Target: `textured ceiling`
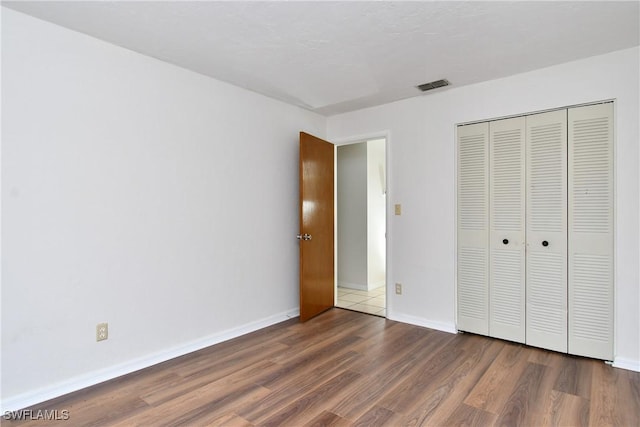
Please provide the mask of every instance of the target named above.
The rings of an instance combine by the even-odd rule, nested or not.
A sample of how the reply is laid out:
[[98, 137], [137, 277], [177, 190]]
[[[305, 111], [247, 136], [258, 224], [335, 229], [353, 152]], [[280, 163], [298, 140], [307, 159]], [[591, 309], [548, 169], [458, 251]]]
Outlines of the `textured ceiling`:
[[419, 84], [443, 78], [450, 80], [453, 87], [479, 82], [638, 45], [640, 15], [639, 2], [560, 2], [451, 2], [447, 1], [397, 2], [366, 1], [348, 2], [212, 2], [203, 1], [113, 2], [79, 1], [62, 2], [2, 1], [8, 7], [112, 43], [325, 115], [335, 114], [415, 96], [425, 96], [414, 87]]

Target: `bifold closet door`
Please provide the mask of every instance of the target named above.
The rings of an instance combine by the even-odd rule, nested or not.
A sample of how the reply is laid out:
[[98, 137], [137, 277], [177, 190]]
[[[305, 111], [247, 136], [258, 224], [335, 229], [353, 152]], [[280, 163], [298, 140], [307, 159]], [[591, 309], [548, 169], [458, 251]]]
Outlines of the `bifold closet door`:
[[458, 246], [457, 271], [458, 329], [479, 334], [488, 335], [488, 195], [488, 122], [470, 125], [457, 127], [458, 152], [458, 169], [457, 186], [458, 200], [457, 234]]
[[491, 121], [489, 125], [490, 139], [490, 241], [489, 245], [490, 255], [489, 310], [489, 336], [525, 343], [525, 117]]
[[527, 207], [526, 250], [526, 344], [562, 352], [567, 352], [567, 110], [560, 110], [528, 116], [526, 120]]
[[568, 114], [569, 186], [569, 323], [569, 353], [608, 360], [613, 360], [613, 207], [613, 103], [570, 108]]

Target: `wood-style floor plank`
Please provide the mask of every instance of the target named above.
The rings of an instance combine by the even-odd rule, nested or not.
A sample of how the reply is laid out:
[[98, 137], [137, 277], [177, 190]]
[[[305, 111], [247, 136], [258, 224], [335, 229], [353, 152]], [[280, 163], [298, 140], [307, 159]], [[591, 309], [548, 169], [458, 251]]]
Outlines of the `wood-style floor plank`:
[[552, 390], [547, 399], [542, 423], [543, 425], [564, 426], [581, 426], [589, 424], [589, 400], [572, 394], [568, 394], [560, 391]]
[[591, 395], [592, 370], [596, 362], [572, 356], [564, 356], [560, 365], [561, 371], [552, 389], [565, 393], [589, 399]]
[[371, 427], [389, 425], [399, 425], [401, 418], [399, 414], [385, 408], [378, 406], [374, 406], [357, 419], [353, 425], [360, 427]]
[[461, 426], [485, 426], [492, 425], [496, 417], [494, 414], [472, 407], [463, 403], [456, 410], [451, 413], [450, 417], [441, 424], [429, 424], [432, 425]]
[[316, 418], [323, 410], [326, 403], [336, 399], [340, 394], [344, 394], [346, 389], [361, 375], [347, 369], [304, 395], [296, 399], [288, 405], [265, 420], [251, 420], [257, 425], [265, 426], [298, 425], [304, 424], [306, 420]]
[[544, 377], [546, 377], [550, 368], [544, 365], [528, 363], [519, 378], [517, 382], [502, 410], [496, 422], [500, 426], [529, 425], [527, 422], [530, 417], [534, 419], [541, 414], [536, 409], [536, 404], [541, 393], [542, 386]]
[[305, 370], [305, 375], [301, 377], [290, 374], [290, 370], [282, 368], [283, 375], [280, 377], [281, 382], [275, 383], [268, 389], [273, 390], [271, 394], [260, 401], [255, 403], [251, 402], [241, 406], [238, 410], [238, 414], [248, 419], [257, 421], [264, 420], [268, 418], [284, 408], [297, 398], [310, 392], [323, 383], [338, 375], [346, 370], [350, 364], [354, 362], [359, 355], [353, 352], [349, 352], [331, 359], [312, 370]]
[[600, 361], [557, 353], [471, 334], [454, 335], [341, 309], [333, 309], [305, 323], [291, 320], [35, 406], [31, 410], [69, 410], [70, 421], [22, 420], [2, 420], [2, 426], [229, 426], [233, 427], [264, 426], [451, 426], [455, 425], [562, 426], [640, 426], [640, 373], [613, 368]]
[[325, 410], [320, 414], [305, 425], [305, 427], [347, 427], [352, 425], [352, 423], [337, 415], [331, 412]]
[[[354, 421], [364, 415], [371, 407], [371, 401], [383, 402], [383, 397], [389, 394], [393, 395], [393, 390], [409, 378], [413, 377], [419, 367], [442, 346], [445, 340], [451, 339], [451, 335], [442, 333], [425, 336], [421, 339], [416, 339], [404, 346], [408, 351], [398, 352], [397, 340], [392, 339], [388, 340], [389, 346], [379, 347], [376, 352], [372, 349], [368, 350], [367, 356], [362, 359], [366, 363], [357, 363], [355, 370], [363, 374], [361, 380], [352, 394], [338, 403], [336, 407], [332, 408], [333, 412]], [[384, 374], [376, 375], [369, 375], [372, 368]], [[399, 337], [404, 340], [406, 333]]]
[[527, 359], [527, 349], [521, 345], [512, 343], [505, 343], [505, 346], [499, 354], [494, 362], [488, 369], [469, 395], [464, 401], [467, 405], [490, 412], [497, 415], [501, 413], [507, 401], [511, 396], [514, 387], [529, 363]]
[[[638, 375], [632, 374], [631, 381], [627, 372], [604, 365], [599, 364], [594, 366], [593, 371], [593, 379], [591, 393], [590, 416], [590, 424], [604, 426], [623, 426], [632, 425], [636, 426], [640, 425], [640, 413], [638, 407], [637, 395], [634, 395], [632, 381], [637, 388]], [[621, 407], [627, 409], [624, 411], [619, 411]], [[613, 389], [617, 390], [615, 393], [609, 392]]]
[[405, 418], [405, 424], [412, 425], [449, 425], [453, 415], [457, 412], [462, 402], [479, 380], [483, 374], [493, 362], [498, 354], [504, 346], [503, 342], [498, 340], [489, 340], [478, 336], [466, 335], [465, 340], [468, 345], [465, 359], [456, 368], [448, 380], [440, 382], [437, 389], [429, 395], [425, 397], [416, 410]]

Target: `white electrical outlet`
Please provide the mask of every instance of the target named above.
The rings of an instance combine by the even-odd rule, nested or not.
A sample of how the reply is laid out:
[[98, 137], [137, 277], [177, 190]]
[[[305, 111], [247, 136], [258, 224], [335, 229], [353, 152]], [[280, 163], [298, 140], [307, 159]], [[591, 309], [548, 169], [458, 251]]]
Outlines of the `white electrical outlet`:
[[102, 341], [108, 339], [108, 323], [99, 323], [96, 327], [96, 341]]
[[400, 283], [396, 283], [395, 286], [395, 292], [397, 295], [401, 295], [402, 293], [402, 284]]

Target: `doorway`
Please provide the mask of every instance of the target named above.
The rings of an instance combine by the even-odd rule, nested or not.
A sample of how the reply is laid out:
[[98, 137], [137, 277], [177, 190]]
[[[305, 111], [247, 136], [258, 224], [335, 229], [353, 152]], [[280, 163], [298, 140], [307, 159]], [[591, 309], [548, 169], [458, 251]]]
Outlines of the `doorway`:
[[386, 137], [337, 146], [336, 155], [336, 256], [337, 272], [336, 307], [386, 317]]

